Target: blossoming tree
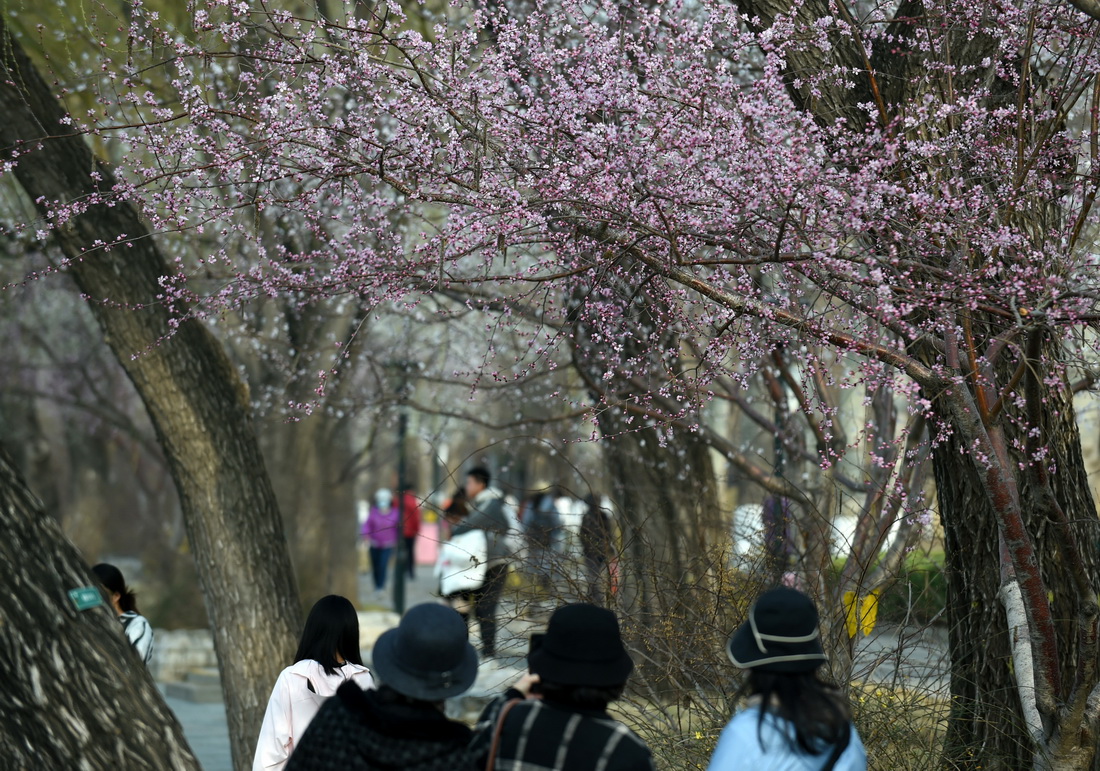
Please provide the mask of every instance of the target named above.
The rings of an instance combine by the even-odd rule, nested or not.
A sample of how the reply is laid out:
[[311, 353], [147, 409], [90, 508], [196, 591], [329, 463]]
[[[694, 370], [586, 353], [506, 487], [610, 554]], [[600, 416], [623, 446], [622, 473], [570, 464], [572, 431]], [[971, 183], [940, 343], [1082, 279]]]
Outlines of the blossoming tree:
[[[1093, 244], [1100, 91], [1094, 21], [1067, 4], [915, 3], [852, 6], [824, 0], [725, 3], [716, 0], [628, 5], [568, 0], [442, 8], [435, 27], [414, 26], [395, 2], [316, 17], [285, 6], [197, 2], [192, 31], [173, 30], [135, 2], [124, 54], [107, 61], [103, 116], [80, 127], [122, 147], [120, 184], [48, 207], [59, 222], [120, 199], [136, 202], [158, 231], [214, 230], [224, 246], [206, 259], [234, 276], [214, 297], [198, 297], [183, 273], [164, 279], [162, 298], [215, 309], [270, 292], [341, 293], [413, 303], [421, 296], [471, 287], [509, 299], [495, 306], [501, 324], [515, 308], [561, 315], [580, 346], [588, 378], [623, 384], [605, 410], [609, 434], [631, 431], [630, 404], [668, 426], [710, 399], [716, 378], [781, 350], [798, 353], [806, 382], [893, 389], [929, 427], [948, 557], [953, 701], [947, 753], [958, 764], [1087, 768], [1094, 762], [1098, 718], [1096, 512], [1085, 479], [1072, 403], [1075, 381], [1089, 368], [1097, 286]], [[271, 248], [256, 232], [254, 214], [290, 212], [310, 230], [312, 249]], [[134, 56], [168, 50], [172, 96], [149, 89]], [[805, 389], [818, 420], [826, 468], [839, 458], [830, 406]], [[527, 356], [501, 365], [500, 378], [546, 356], [559, 336], [531, 334]], [[901, 437], [880, 460], [912, 454]], [[686, 367], [681, 341], [697, 352]]]

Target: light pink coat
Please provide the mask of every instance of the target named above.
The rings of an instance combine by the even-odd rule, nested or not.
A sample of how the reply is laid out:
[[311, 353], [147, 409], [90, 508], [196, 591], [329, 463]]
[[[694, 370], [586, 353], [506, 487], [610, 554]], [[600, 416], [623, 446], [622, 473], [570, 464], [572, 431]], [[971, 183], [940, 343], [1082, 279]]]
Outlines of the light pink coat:
[[[350, 679], [365, 690], [373, 688], [374, 682], [368, 668], [348, 662], [332, 675], [328, 675], [317, 661], [305, 660], [296, 663], [281, 672], [275, 684], [265, 713], [254, 756], [253, 771], [281, 771], [287, 762], [295, 744], [300, 738], [326, 698], [331, 697], [343, 683]], [[314, 691], [310, 691], [308, 683], [312, 683]]]

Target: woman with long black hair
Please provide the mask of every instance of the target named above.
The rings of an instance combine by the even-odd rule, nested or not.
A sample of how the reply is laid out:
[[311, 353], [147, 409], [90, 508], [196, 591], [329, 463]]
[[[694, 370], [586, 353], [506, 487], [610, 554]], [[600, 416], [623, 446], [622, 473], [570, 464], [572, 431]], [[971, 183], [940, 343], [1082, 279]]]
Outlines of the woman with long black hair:
[[265, 714], [254, 756], [253, 771], [283, 770], [290, 755], [324, 700], [333, 695], [342, 684], [351, 681], [364, 690], [374, 686], [370, 671], [363, 665], [360, 652], [358, 616], [352, 603], [342, 596], [330, 595], [317, 601], [310, 612], [292, 665], [283, 670], [276, 681]]
[[727, 771], [768, 768], [777, 771], [866, 771], [866, 753], [851, 720], [842, 693], [820, 680], [816, 671], [826, 660], [819, 636], [817, 611], [809, 597], [793, 589], [783, 587], [764, 593], [751, 608], [748, 620], [732, 634], [726, 648], [732, 664], [748, 671], [745, 691], [749, 698], [746, 708], [736, 714], [723, 731], [707, 771]]

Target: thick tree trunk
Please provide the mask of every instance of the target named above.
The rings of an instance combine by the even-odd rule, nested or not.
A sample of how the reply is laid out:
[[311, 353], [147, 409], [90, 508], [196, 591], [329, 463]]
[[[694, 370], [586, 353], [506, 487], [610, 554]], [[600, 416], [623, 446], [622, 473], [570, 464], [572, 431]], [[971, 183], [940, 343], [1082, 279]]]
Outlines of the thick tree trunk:
[[114, 614], [106, 604], [80, 612], [69, 598], [69, 590], [95, 584], [95, 579], [73, 545], [65, 538], [55, 518], [47, 514], [27, 488], [5, 451], [0, 447], [0, 564], [5, 565], [5, 588], [0, 597], [0, 754], [4, 769], [106, 769], [175, 769], [199, 771], [200, 767], [147, 670], [130, 646]]
[[[961, 455], [952, 441], [932, 456], [944, 532], [948, 597], [947, 618], [951, 656], [951, 714], [945, 746], [945, 767], [974, 768], [995, 762], [995, 768], [1028, 768], [1032, 752], [1022, 720], [1013, 671], [1009, 639], [1004, 610], [998, 599], [1000, 582], [997, 522], [978, 472]], [[967, 512], [966, 516], [957, 516], [956, 512]]]
[[658, 686], [670, 677], [679, 682], [697, 682], [711, 673], [696, 671], [688, 662], [709, 662], [720, 647], [719, 638], [728, 633], [726, 613], [733, 610], [715, 577], [725, 566], [720, 556], [726, 552], [707, 547], [715, 542], [714, 533], [725, 529], [717, 524], [719, 509], [709, 448], [696, 436], [685, 431], [676, 433], [662, 445], [655, 429], [628, 427], [612, 409], [600, 409], [598, 421], [614, 499], [619, 507], [622, 540], [620, 558], [622, 588], [614, 603], [628, 622], [625, 627], [637, 650], [646, 652], [640, 664], [648, 679]]
[[[289, 661], [300, 618], [294, 579], [277, 505], [255, 437], [246, 391], [217, 340], [196, 320], [184, 320], [177, 326], [160, 299], [169, 267], [136, 210], [128, 204], [96, 205], [53, 231], [70, 264], [69, 271], [87, 297], [106, 338], [146, 405], [178, 488], [188, 537], [195, 555], [220, 662], [235, 768], [247, 768], [271, 687], [281, 667]], [[3, 74], [0, 102], [6, 118], [0, 128], [0, 142], [19, 158], [13, 172], [42, 213], [58, 202], [74, 201], [112, 188], [112, 173], [95, 160], [84, 141], [63, 126], [64, 110], [6, 28], [1, 27]], [[122, 239], [129, 240], [113, 248], [102, 247]]]
[[[243, 338], [232, 336], [226, 342], [230, 355], [244, 366], [254, 394], [259, 394], [261, 404], [277, 393], [276, 403], [317, 403], [317, 371], [329, 369], [319, 409], [307, 420], [288, 421], [282, 411], [269, 412], [257, 421], [259, 438], [284, 522], [303, 608], [307, 608], [324, 595], [337, 594], [357, 601], [357, 526], [354, 476], [347, 473], [348, 459], [353, 457], [351, 419], [334, 415], [329, 406], [342, 403], [353, 380], [347, 376], [354, 367], [345, 361], [333, 371], [331, 353], [334, 339], [344, 341], [341, 351], [351, 356], [355, 350], [363, 320], [360, 313], [342, 303], [322, 300], [304, 305], [285, 298], [264, 298], [247, 307], [233, 322], [247, 333]], [[270, 221], [262, 221], [269, 250], [296, 247], [279, 239], [286, 235]], [[264, 340], [262, 351], [255, 347], [256, 340]]]
[[[1004, 608], [998, 597], [1001, 581], [997, 523], [982, 477], [953, 438], [935, 449], [933, 457], [945, 539], [949, 634], [951, 655], [951, 713], [945, 747], [945, 765], [950, 768], [1021, 768], [1031, 766], [1036, 755], [1022, 716]], [[1052, 490], [1073, 526], [1076, 540], [1095, 588], [1100, 584], [1094, 550], [1100, 527], [1087, 481], [1071, 395], [1067, 386], [1045, 392], [1041, 434], [1051, 452], [1050, 465], [1058, 471], [1051, 477]], [[1017, 478], [1024, 517], [1036, 549], [1055, 620], [1063, 699], [1067, 698], [1078, 670], [1078, 618], [1081, 610], [1062, 535], [1047, 518], [1029, 477], [1021, 474]], [[1024, 458], [1014, 452], [1012, 462], [1022, 464]], [[1016, 420], [1005, 420], [1009, 430]]]

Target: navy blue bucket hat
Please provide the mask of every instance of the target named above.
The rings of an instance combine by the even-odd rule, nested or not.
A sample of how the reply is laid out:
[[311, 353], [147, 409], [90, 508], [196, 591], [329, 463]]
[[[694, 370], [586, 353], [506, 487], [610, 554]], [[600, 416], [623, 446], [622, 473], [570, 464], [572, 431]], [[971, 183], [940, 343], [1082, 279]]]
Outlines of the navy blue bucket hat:
[[456, 611], [440, 604], [425, 603], [410, 608], [395, 629], [388, 630], [378, 638], [372, 653], [372, 665], [382, 682], [405, 696], [425, 701], [439, 701], [465, 692], [476, 679], [478, 671], [478, 654], [469, 642], [467, 625]]

